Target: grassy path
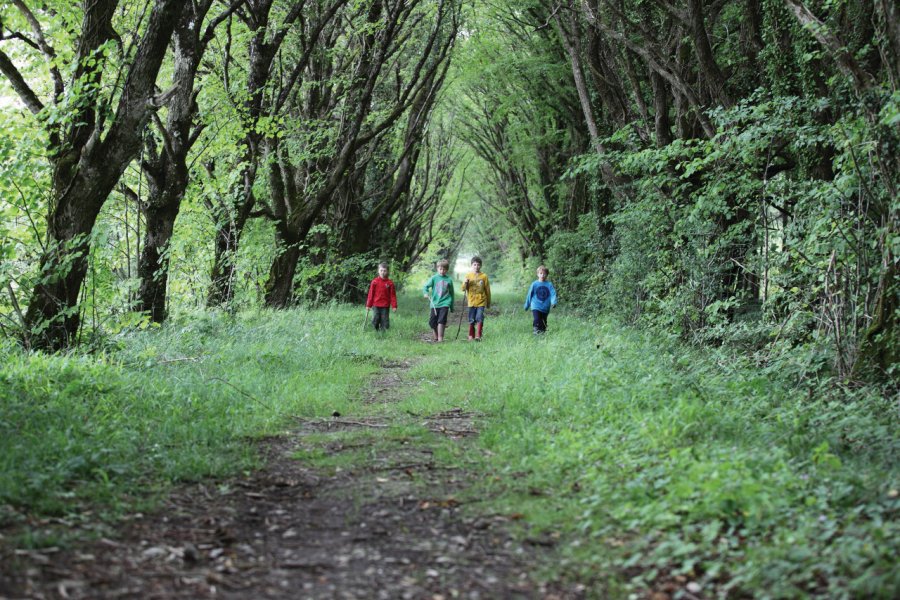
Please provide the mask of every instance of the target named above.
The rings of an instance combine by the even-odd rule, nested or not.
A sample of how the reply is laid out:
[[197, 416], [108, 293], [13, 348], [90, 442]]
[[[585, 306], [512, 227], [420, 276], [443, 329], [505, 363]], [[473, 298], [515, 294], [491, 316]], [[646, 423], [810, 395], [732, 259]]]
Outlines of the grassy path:
[[[780, 384], [780, 374], [760, 372], [724, 357], [694, 355], [672, 341], [649, 338], [554, 313], [549, 336], [535, 339], [517, 298], [500, 297], [498, 313], [488, 316], [483, 343], [422, 341], [428, 309], [408, 298], [387, 337], [362, 332], [362, 310], [346, 308], [228, 317], [201, 315], [181, 327], [130, 335], [101, 357], [25, 357], [6, 349], [0, 420], [0, 561], [17, 569], [0, 568], [0, 596], [22, 594], [25, 586], [53, 598], [63, 580], [70, 598], [146, 588], [164, 597], [214, 593], [230, 597], [287, 596], [364, 597], [375, 588], [385, 597], [628, 597], [808, 596], [893, 597], [898, 590], [898, 411], [890, 398], [808, 393]], [[165, 511], [133, 516], [146, 507], [165, 507]]]

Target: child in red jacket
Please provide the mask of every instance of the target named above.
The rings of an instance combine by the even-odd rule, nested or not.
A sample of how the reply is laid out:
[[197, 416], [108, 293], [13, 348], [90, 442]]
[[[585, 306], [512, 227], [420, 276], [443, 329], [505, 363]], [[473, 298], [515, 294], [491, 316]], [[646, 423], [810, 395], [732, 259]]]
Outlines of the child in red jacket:
[[388, 278], [388, 264], [383, 262], [378, 265], [378, 276], [371, 281], [366, 302], [366, 309], [374, 308], [374, 314], [372, 323], [376, 331], [389, 330], [389, 311], [392, 307], [396, 313], [397, 307], [396, 289], [393, 281]]

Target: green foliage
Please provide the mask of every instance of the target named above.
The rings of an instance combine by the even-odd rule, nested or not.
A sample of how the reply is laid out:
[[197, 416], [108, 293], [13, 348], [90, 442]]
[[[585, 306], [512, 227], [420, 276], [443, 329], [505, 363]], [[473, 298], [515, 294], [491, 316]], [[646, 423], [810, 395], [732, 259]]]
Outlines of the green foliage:
[[[512, 243], [520, 249], [522, 266], [547, 260], [565, 298], [581, 298], [586, 288], [614, 316], [707, 345], [733, 344], [754, 352], [775, 341], [760, 357], [763, 361], [792, 349], [809, 358], [805, 368], [835, 372], [845, 378], [886, 380], [898, 357], [896, 249], [898, 214], [898, 104], [893, 77], [894, 51], [887, 42], [895, 20], [871, 3], [856, 1], [806, 3], [819, 24], [804, 23], [783, 0], [696, 5], [706, 31], [687, 32], [677, 51], [678, 83], [645, 56], [668, 55], [673, 49], [647, 35], [647, 30], [670, 28], [674, 14], [653, 3], [598, 1], [561, 19], [545, 6], [500, 1], [473, 10], [478, 26], [459, 52], [460, 87], [466, 98], [455, 102], [469, 116], [461, 134], [478, 157], [480, 209], [508, 220], [507, 231], [494, 233], [495, 241], [520, 228]], [[584, 119], [597, 121], [603, 149], [588, 147]], [[575, 94], [572, 68], [583, 72], [591, 107]], [[697, 36], [708, 36], [713, 56], [701, 60]], [[624, 61], [614, 47], [627, 39], [635, 54]], [[586, 230], [582, 215], [598, 215], [595, 234]], [[663, 132], [656, 114], [665, 105], [668, 130]], [[581, 275], [585, 263], [597, 264], [595, 277]], [[726, 74], [719, 83], [709, 64]], [[865, 82], [847, 76], [851, 65]], [[663, 133], [674, 142], [662, 144], [655, 138]], [[572, 63], [569, 47], [582, 51]], [[823, 39], [841, 43], [840, 52]]]
[[[558, 225], [575, 227], [583, 197], [574, 186], [561, 178], [570, 157], [585, 151], [586, 138], [573, 125], [572, 105], [578, 102], [571, 84], [571, 68], [559, 50], [550, 28], [543, 27], [524, 33], [524, 22], [514, 14], [540, 14], [539, 3], [530, 2], [475, 4], [471, 7], [471, 34], [461, 41], [454, 64], [454, 75], [445, 108], [452, 116], [455, 133], [467, 146], [462, 193], [474, 197], [474, 206], [465, 206], [475, 222], [468, 232], [469, 244], [477, 252], [488, 254], [500, 246], [498, 259], [518, 253], [520, 267], [530, 258], [543, 258], [545, 240]], [[576, 116], [577, 128], [582, 126], [581, 116]]]
[[[833, 123], [823, 122], [822, 115], [837, 109], [832, 101], [758, 93], [728, 109], [711, 113], [720, 133], [712, 140], [676, 140], [668, 146], [610, 152], [606, 157], [630, 183], [627, 198], [619, 202], [610, 218], [613, 244], [611, 260], [603, 260], [602, 233], [585, 232], [583, 222], [577, 232], [556, 234], [547, 245], [555, 263], [578, 263], [592, 258], [600, 264], [602, 305], [618, 318], [681, 334], [684, 338], [706, 343], [736, 343], [751, 351], [773, 340], [789, 348], [807, 344], [828, 350], [832, 361], [815, 363], [850, 377], [865, 341], [867, 327], [877, 318], [872, 308], [889, 267], [882, 259], [895, 238], [889, 222], [871, 218], [894, 211], [887, 187], [877, 187], [877, 161], [861, 157], [877, 143], [896, 144], [896, 132], [875, 127], [860, 113], [852, 110]], [[896, 97], [883, 93], [873, 96], [885, 121], [896, 112]], [[597, 173], [600, 156], [587, 155], [571, 170], [575, 173]], [[586, 282], [558, 279], [562, 292], [569, 296]], [[878, 349], [889, 357], [895, 342], [882, 338]], [[627, 128], [606, 141], [612, 145], [630, 138]]]
[[580, 216], [578, 228], [574, 231], [561, 230], [553, 234], [547, 242], [547, 256], [545, 264], [551, 271], [551, 280], [559, 290], [565, 290], [566, 304], [587, 309], [595, 313], [601, 306], [601, 299], [604, 286], [603, 278], [608, 251], [604, 246], [606, 241], [601, 234], [598, 219], [593, 213]]
[[[330, 236], [331, 230], [326, 226], [319, 226], [311, 233], [325, 244], [321, 246], [303, 246], [302, 253], [294, 280], [295, 300], [316, 306], [335, 301], [364, 300], [368, 292], [368, 284], [377, 274], [377, 266], [383, 259], [377, 251], [343, 257], [340, 249]], [[404, 274], [395, 272], [390, 275], [397, 285], [401, 284], [404, 278]]]
[[16, 309], [16, 304], [23, 312], [27, 304], [27, 293], [38, 277], [38, 260], [46, 235], [46, 203], [49, 174], [46, 163], [43, 159], [45, 139], [33, 133], [34, 122], [22, 115], [0, 110], [0, 129], [8, 133], [0, 138], [0, 290], [0, 323], [4, 334], [21, 339], [24, 325]]
[[[802, 377], [831, 370], [848, 379], [889, 379], [898, 361], [898, 176], [900, 93], [893, 91], [889, 22], [874, 4], [857, 0], [806, 3], [822, 23], [814, 30], [802, 24], [782, 0], [699, 4], [715, 61], [726, 76], [720, 91], [708, 80], [693, 38], [686, 34], [678, 50], [679, 78], [698, 98], [692, 101], [669, 80], [653, 83], [644, 54], [612, 52], [618, 41], [597, 29], [605, 25], [637, 45], [669, 53], [634, 24], [669, 28], [675, 14], [651, 2], [598, 2], [572, 8], [564, 23], [541, 1], [466, 3], [448, 82], [452, 90], [424, 112], [434, 123], [407, 141], [411, 120], [404, 115], [358, 152], [317, 222], [330, 233], [308, 235], [295, 279], [296, 299], [321, 304], [333, 299], [359, 298], [375, 263], [387, 257], [402, 265], [464, 251], [483, 254], [493, 277], [522, 283], [539, 261], [547, 261], [564, 298], [589, 308], [602, 307], [616, 317], [703, 344], [743, 347], [765, 368], [796, 351], [804, 359], [784, 366]], [[215, 231], [236, 222], [247, 176], [255, 197], [255, 217], [236, 238], [233, 310], [261, 305], [275, 255], [273, 191], [265, 175], [281, 161], [301, 188], [289, 202], [299, 212], [332, 175], [327, 165], [340, 147], [352, 101], [338, 98], [357, 82], [350, 66], [363, 55], [356, 46], [365, 34], [386, 35], [382, 22], [367, 22], [368, 2], [353, 2], [330, 24], [281, 112], [251, 115], [249, 85], [243, 76], [253, 32], [235, 18], [217, 33], [197, 82], [196, 123], [204, 128], [189, 158], [190, 182], [169, 253], [171, 309], [194, 310], [206, 302]], [[35, 33], [21, 6], [0, 5], [0, 18], [9, 33], [1, 44], [46, 107], [38, 117], [5, 100], [16, 95], [7, 78], [0, 78], [0, 126], [7, 134], [0, 142], [0, 319], [5, 336], [23, 338], [21, 314], [38, 282], [61, 275], [39, 270], [52, 196], [50, 134], [75, 131], [88, 108], [96, 108], [101, 140], [149, 13], [143, 5], [126, 5], [113, 16], [114, 37], [78, 62], [76, 56], [84, 6], [52, 0], [33, 10], [54, 59], [22, 39]], [[85, 316], [81, 341], [135, 326], [136, 271], [143, 224], [135, 203], [115, 193], [105, 205], [90, 239], [89, 268], [79, 306], [62, 309]], [[401, 156], [420, 155], [423, 163], [462, 165], [452, 177], [416, 173], [409, 193], [450, 183], [457, 195], [421, 224], [422, 205], [356, 228], [384, 202]], [[378, 81], [361, 123], [364, 134], [389, 114], [425, 48], [419, 30], [397, 39], [395, 75]], [[604, 151], [592, 149], [565, 42], [580, 40], [582, 72]], [[858, 86], [818, 35], [833, 35], [870, 80]], [[654, 125], [655, 85], [666, 99], [672, 143], [660, 147]], [[298, 30], [290, 29], [280, 59], [285, 75], [302, 47]], [[120, 181], [146, 200], [146, 180], [133, 164]], [[439, 7], [426, 4], [416, 7], [405, 24], [433, 22]], [[65, 93], [52, 101], [52, 68], [59, 68]], [[274, 75], [261, 92], [273, 100], [285, 82]], [[436, 132], [454, 131], [466, 150], [436, 150], [454, 145]], [[175, 66], [167, 57], [158, 85], [163, 89]], [[419, 235], [433, 241], [429, 253], [415, 247]], [[311, 5], [301, 20], [311, 24], [320, 5]], [[287, 12], [276, 1], [271, 26]], [[164, 143], [154, 125], [146, 140]], [[615, 191], [608, 187], [610, 171], [618, 178]]]

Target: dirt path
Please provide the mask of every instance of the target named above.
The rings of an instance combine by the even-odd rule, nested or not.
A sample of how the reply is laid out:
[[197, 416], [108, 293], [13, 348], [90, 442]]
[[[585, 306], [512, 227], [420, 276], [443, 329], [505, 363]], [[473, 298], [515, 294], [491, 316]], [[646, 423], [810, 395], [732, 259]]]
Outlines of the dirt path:
[[[465, 465], [436, 464], [432, 449], [418, 440], [378, 437], [377, 452], [368, 446], [376, 437], [348, 437], [348, 431], [373, 433], [386, 430], [393, 422], [336, 417], [328, 420], [302, 422], [294, 434], [261, 442], [267, 466], [247, 478], [178, 487], [159, 512], [124, 522], [114, 539], [101, 539], [67, 551], [19, 553], [3, 560], [14, 560], [11, 579], [0, 578], [0, 598], [429, 598], [581, 598], [585, 592], [581, 586], [540, 586], [532, 577], [548, 548], [538, 544], [518, 544], [510, 537], [508, 517], [464, 515], [458, 499], [477, 475], [466, 472]], [[409, 363], [386, 363], [365, 392], [364, 402], [391, 402], [403, 395]], [[465, 445], [476, 434], [471, 415], [457, 409], [416, 419], [428, 428]], [[313, 452], [339, 463], [342, 453], [373, 450], [372, 459], [342, 467], [310, 469], [296, 454]]]

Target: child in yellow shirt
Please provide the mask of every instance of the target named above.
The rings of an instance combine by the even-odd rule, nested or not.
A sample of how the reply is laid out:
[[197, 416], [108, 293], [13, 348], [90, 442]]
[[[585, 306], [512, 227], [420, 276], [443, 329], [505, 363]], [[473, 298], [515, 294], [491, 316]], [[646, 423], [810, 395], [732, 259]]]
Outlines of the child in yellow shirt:
[[482, 261], [480, 257], [476, 256], [471, 259], [472, 272], [467, 273], [463, 287], [466, 294], [468, 309], [469, 332], [468, 336], [469, 340], [481, 341], [483, 332], [484, 312], [491, 304], [491, 294], [488, 276], [481, 271]]

